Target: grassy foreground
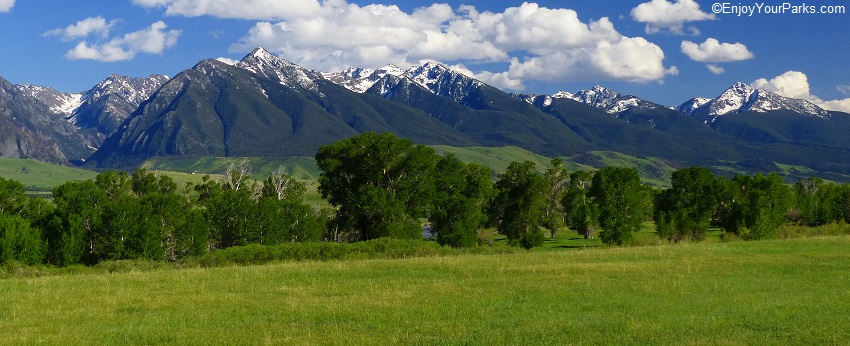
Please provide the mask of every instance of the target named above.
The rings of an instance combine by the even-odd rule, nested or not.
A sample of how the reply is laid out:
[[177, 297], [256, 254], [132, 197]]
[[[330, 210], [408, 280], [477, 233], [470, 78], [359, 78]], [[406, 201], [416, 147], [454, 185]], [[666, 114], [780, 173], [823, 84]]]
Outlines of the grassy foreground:
[[283, 264], [262, 266], [174, 270], [0, 280], [0, 344], [361, 344], [554, 344], [832, 344], [850, 341], [850, 250], [850, 236], [787, 240], [525, 253], [509, 255], [474, 255], [415, 259]]

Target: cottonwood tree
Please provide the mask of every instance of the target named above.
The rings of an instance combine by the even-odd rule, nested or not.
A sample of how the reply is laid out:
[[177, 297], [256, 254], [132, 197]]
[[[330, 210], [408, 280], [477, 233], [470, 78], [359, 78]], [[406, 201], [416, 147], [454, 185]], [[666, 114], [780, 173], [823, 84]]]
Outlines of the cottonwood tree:
[[485, 202], [491, 197], [493, 189], [490, 177], [491, 171], [485, 167], [475, 164], [466, 165], [451, 154], [440, 159], [436, 164], [434, 183], [436, 188], [430, 219], [439, 244], [455, 247], [470, 247], [477, 244], [477, 231], [487, 219], [484, 209]]
[[0, 214], [17, 215], [23, 211], [27, 203], [27, 198], [25, 192], [25, 187], [19, 182], [15, 180], [8, 180], [0, 177]]
[[283, 169], [279, 168], [264, 181], [262, 188], [262, 198], [274, 198], [278, 200], [285, 200], [298, 201], [303, 200], [303, 196], [306, 191], [306, 187], [294, 178], [284, 173]]
[[588, 195], [593, 198], [595, 205], [598, 209], [598, 223], [602, 230], [600, 237], [605, 244], [621, 245], [630, 242], [634, 232], [638, 231], [645, 217], [646, 205], [646, 189], [641, 185], [637, 170], [632, 168], [616, 167], [605, 167], [595, 172]]
[[564, 218], [566, 223], [579, 234], [583, 235], [585, 239], [593, 239], [595, 233], [592, 225], [596, 219], [594, 216], [590, 198], [587, 195], [593, 175], [591, 172], [583, 171], [577, 171], [570, 174], [570, 181], [562, 200], [562, 204], [565, 212]]
[[654, 216], [657, 232], [660, 237], [676, 241], [688, 238], [696, 240], [704, 239], [714, 213], [718, 207], [718, 179], [708, 169], [701, 167], [691, 167], [675, 171], [672, 175], [670, 188], [654, 196]]
[[545, 205], [542, 226], [549, 230], [550, 238], [554, 238], [558, 230], [565, 225], [564, 218], [564, 206], [562, 203], [565, 193], [567, 180], [569, 176], [563, 164], [563, 160], [559, 158], [555, 158], [551, 160], [552, 168], [548, 169], [544, 174], [544, 178], [546, 183], [546, 190], [544, 191]]
[[369, 132], [321, 147], [316, 157], [317, 163], [322, 172], [319, 181], [319, 191], [338, 211], [334, 221], [342, 233], [352, 234], [358, 241], [383, 237], [404, 238], [421, 238], [421, 227], [417, 219], [426, 215], [434, 194], [433, 171], [439, 156], [429, 147], [413, 144], [410, 140], [398, 138], [389, 133], [377, 134]]
[[542, 245], [545, 238], [540, 228], [545, 211], [546, 203], [544, 195], [546, 188], [546, 182], [542, 175], [535, 171], [535, 163], [528, 161], [521, 163], [513, 162], [509, 165], [506, 171], [498, 176], [498, 180], [495, 184], [496, 193], [489, 210], [491, 221], [496, 224], [498, 232], [507, 236], [509, 244], [524, 247], [528, 249]]

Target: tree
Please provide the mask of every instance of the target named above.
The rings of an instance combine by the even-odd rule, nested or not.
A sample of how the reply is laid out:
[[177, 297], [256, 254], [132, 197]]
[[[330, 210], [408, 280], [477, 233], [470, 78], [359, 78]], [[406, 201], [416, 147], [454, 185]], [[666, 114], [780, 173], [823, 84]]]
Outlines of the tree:
[[785, 223], [787, 214], [791, 206], [792, 194], [790, 187], [784, 183], [781, 177], [774, 172], [766, 176], [759, 174], [750, 179], [746, 195], [747, 205], [744, 209], [744, 221], [747, 228], [739, 235], [746, 240], [771, 238], [775, 235], [775, 231], [781, 224]]
[[546, 182], [546, 190], [544, 191], [545, 201], [545, 206], [542, 226], [549, 230], [550, 238], [554, 238], [558, 230], [565, 225], [564, 218], [564, 207], [562, 203], [565, 192], [566, 183], [569, 176], [566, 171], [563, 165], [563, 160], [559, 158], [555, 158], [551, 160], [552, 168], [548, 169], [544, 174], [544, 178]]
[[630, 241], [633, 235], [640, 227], [643, 221], [646, 208], [646, 191], [642, 186], [637, 172], [634, 168], [612, 167], [605, 167], [595, 172], [589, 193], [598, 209], [598, 223], [603, 230], [600, 234], [603, 243], [621, 245]]
[[569, 185], [562, 199], [562, 204], [564, 207], [564, 215], [565, 223], [579, 234], [583, 235], [587, 239], [592, 239], [594, 235], [592, 224], [597, 218], [593, 215], [589, 199], [587, 195], [592, 177], [592, 173], [585, 171], [577, 171], [570, 174], [570, 180]]
[[0, 263], [12, 260], [28, 265], [42, 264], [45, 260], [46, 256], [46, 245], [42, 239], [41, 232], [39, 229], [31, 227], [29, 221], [17, 215], [6, 215], [0, 214]]
[[23, 185], [19, 182], [15, 180], [8, 180], [0, 177], [0, 214], [15, 215], [20, 214], [24, 209], [27, 203], [26, 191]]
[[720, 194], [721, 198], [718, 210], [718, 219], [726, 232], [733, 233], [746, 240], [762, 239], [773, 237], [777, 228], [787, 220], [787, 216], [791, 208], [793, 196], [791, 189], [775, 172], [766, 176], [759, 174], [752, 176], [739, 175], [726, 185]]
[[438, 244], [456, 247], [470, 247], [477, 244], [477, 231], [486, 220], [484, 209], [485, 201], [492, 195], [492, 183], [490, 179], [490, 170], [482, 166], [474, 164], [467, 165], [460, 162], [454, 155], [450, 154], [437, 161], [434, 181], [436, 189], [430, 220], [437, 235]]
[[795, 209], [799, 214], [800, 221], [809, 226], [818, 226], [833, 222], [845, 219], [844, 210], [845, 196], [847, 187], [831, 183], [827, 183], [818, 178], [810, 178], [801, 180], [794, 184], [792, 188], [795, 198]]
[[284, 173], [283, 169], [279, 169], [273, 173], [264, 181], [262, 189], [262, 198], [274, 198], [278, 200], [301, 201], [303, 200], [303, 196], [306, 191], [306, 187], [294, 178]]
[[56, 208], [46, 233], [48, 245], [48, 262], [59, 265], [67, 265], [81, 263], [95, 264], [104, 255], [103, 232], [103, 215], [109, 202], [107, 194], [96, 185], [94, 181], [88, 180], [84, 181], [72, 181], [56, 187], [53, 191], [54, 201]]
[[319, 190], [329, 203], [338, 208], [335, 223], [342, 233], [351, 233], [358, 241], [382, 237], [405, 238], [421, 238], [421, 228], [417, 218], [426, 216], [434, 194], [433, 171], [439, 156], [429, 147], [413, 144], [410, 140], [398, 138], [389, 133], [377, 134], [369, 132], [321, 147], [316, 157], [317, 163], [322, 172], [319, 181]]
[[672, 175], [671, 181], [672, 187], [654, 196], [655, 211], [654, 216], [657, 232], [660, 237], [677, 241], [687, 238], [698, 240], [704, 239], [706, 233], [713, 215], [718, 206], [717, 179], [708, 169], [701, 167], [691, 167], [675, 171]]
[[540, 227], [544, 214], [546, 202], [544, 196], [546, 185], [545, 179], [535, 171], [535, 163], [528, 161], [521, 163], [513, 162], [509, 165], [506, 171], [498, 176], [498, 180], [495, 185], [497, 193], [490, 207], [490, 218], [495, 221], [499, 233], [506, 235], [509, 244], [522, 246], [528, 249], [541, 245], [545, 239]]

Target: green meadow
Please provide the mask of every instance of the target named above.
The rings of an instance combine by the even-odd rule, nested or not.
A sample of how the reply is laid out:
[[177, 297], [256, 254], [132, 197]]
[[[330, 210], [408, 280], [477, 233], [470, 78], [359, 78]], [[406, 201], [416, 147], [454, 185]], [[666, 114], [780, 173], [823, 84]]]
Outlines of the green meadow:
[[0, 158], [0, 177], [15, 180], [21, 182], [24, 186], [32, 188], [49, 190], [68, 181], [73, 181], [93, 179], [97, 176], [97, 172], [64, 166], [51, 164], [34, 160], [24, 159]]
[[110, 274], [86, 272], [34, 278], [0, 279], [0, 344], [118, 344], [223, 345], [264, 344], [377, 345], [400, 344], [425, 345], [470, 345], [661, 344], [691, 345], [716, 344], [842, 344], [850, 340], [850, 250], [850, 236], [745, 242], [703, 243], [637, 247], [522, 252], [514, 254], [465, 255], [384, 260], [279, 263], [259, 266], [141, 270]]

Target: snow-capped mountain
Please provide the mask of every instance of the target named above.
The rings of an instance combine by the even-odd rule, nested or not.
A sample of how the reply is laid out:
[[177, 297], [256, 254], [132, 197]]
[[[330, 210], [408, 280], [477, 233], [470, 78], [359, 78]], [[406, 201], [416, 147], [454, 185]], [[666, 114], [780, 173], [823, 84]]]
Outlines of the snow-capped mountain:
[[140, 78], [124, 76], [113, 74], [99, 83], [94, 87], [81, 95], [80, 104], [70, 113], [65, 113], [69, 121], [81, 128], [94, 128], [105, 137], [115, 131], [123, 121], [166, 82], [170, 78], [162, 75], [152, 75], [146, 78]]
[[554, 98], [565, 98], [580, 102], [593, 107], [601, 109], [610, 114], [618, 115], [634, 107], [653, 108], [657, 108], [661, 106], [641, 99], [632, 95], [625, 95], [611, 89], [597, 85], [588, 90], [582, 90], [576, 93], [562, 92], [557, 93], [552, 96]]
[[116, 129], [119, 124], [125, 119], [167, 81], [168, 77], [161, 75], [152, 75], [146, 78], [140, 78], [124, 76], [113, 74], [100, 82], [91, 89], [81, 93], [64, 93], [48, 87], [23, 84], [15, 86], [20, 92], [47, 106], [53, 114], [61, 116], [77, 127], [83, 129], [94, 128], [105, 137]]
[[645, 110], [659, 109], [664, 107], [648, 101], [643, 100], [635, 96], [622, 94], [614, 90], [597, 85], [588, 90], [582, 90], [575, 93], [560, 91], [552, 95], [541, 95], [513, 94], [517, 97], [525, 101], [538, 107], [546, 107], [550, 105], [553, 99], [567, 99], [582, 103], [592, 107], [600, 109], [608, 113], [619, 117], [626, 112], [635, 108], [639, 108]]
[[697, 97], [687, 101], [678, 107], [675, 108], [684, 114], [692, 115], [695, 111], [714, 99], [701, 97]]
[[321, 73], [312, 71], [277, 56], [262, 48], [257, 48], [241, 60], [235, 66], [252, 72], [264, 77], [278, 82], [284, 85], [297, 89], [303, 89], [313, 91], [318, 91], [316, 81], [323, 78]]
[[788, 98], [762, 89], [756, 89], [744, 83], [737, 82], [715, 99], [696, 98], [688, 101], [677, 108], [681, 111], [695, 117], [703, 118], [707, 122], [711, 122], [719, 116], [741, 113], [751, 111], [762, 113], [783, 110], [816, 117], [829, 118], [829, 113], [823, 109], [806, 100]]
[[432, 62], [427, 63], [404, 70], [394, 65], [388, 65], [373, 71], [368, 69], [358, 68], [351, 68], [339, 73], [327, 73], [321, 74], [324, 78], [355, 92], [362, 93], [369, 92], [379, 94], [386, 97], [391, 96], [403, 79], [415, 84], [434, 94], [449, 97], [461, 103], [466, 103], [471, 91], [484, 85], [484, 83], [463, 74], [443, 64]]
[[84, 94], [80, 93], [63, 93], [49, 87], [45, 87], [25, 84], [15, 86], [19, 91], [47, 105], [52, 112], [66, 116], [70, 116], [82, 103]]

